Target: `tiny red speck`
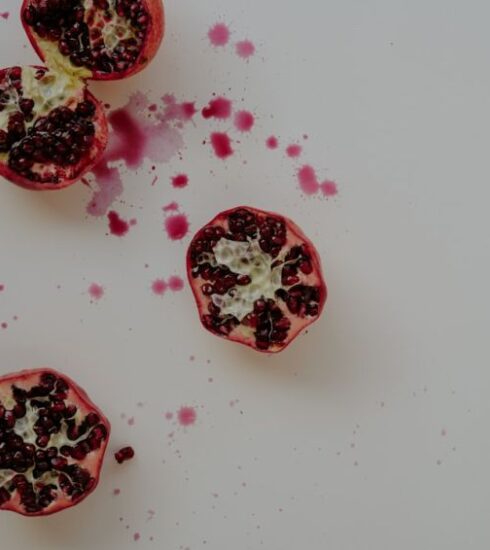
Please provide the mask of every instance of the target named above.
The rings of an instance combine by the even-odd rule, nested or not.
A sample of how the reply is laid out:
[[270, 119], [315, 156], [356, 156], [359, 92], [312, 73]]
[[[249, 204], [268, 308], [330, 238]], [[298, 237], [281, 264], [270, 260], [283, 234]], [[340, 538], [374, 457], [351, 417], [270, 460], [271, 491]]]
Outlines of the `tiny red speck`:
[[96, 283], [92, 283], [89, 287], [88, 291], [90, 296], [93, 300], [100, 300], [104, 295], [104, 287]]

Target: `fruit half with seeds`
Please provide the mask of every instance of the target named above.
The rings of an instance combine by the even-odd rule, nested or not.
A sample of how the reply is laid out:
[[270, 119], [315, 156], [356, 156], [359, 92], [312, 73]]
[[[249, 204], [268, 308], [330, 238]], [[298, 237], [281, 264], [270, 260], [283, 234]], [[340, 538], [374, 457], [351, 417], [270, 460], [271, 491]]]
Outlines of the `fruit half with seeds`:
[[55, 72], [42, 67], [23, 66], [0, 70], [0, 175], [25, 188], [36, 190], [60, 189], [74, 183], [100, 159], [107, 144], [108, 134], [107, 120], [102, 105], [87, 89], [84, 81], [62, 72]]
[[320, 259], [315, 247], [294, 222], [283, 216], [249, 207], [238, 207], [219, 214], [194, 236], [187, 253], [187, 271], [202, 323], [206, 329], [217, 335], [249, 346], [263, 352], [277, 352], [283, 350], [304, 329], [320, 317], [327, 297], [327, 289], [323, 278]]
[[96, 488], [110, 433], [110, 423], [78, 385], [67, 377], [51, 369], [37, 369], [23, 371], [0, 377], [0, 510], [10, 510], [26, 516], [40, 516], [54, 513], [78, 504]]
[[65, 72], [77, 74], [81, 77], [99, 80], [111, 80], [123, 78], [141, 71], [155, 55], [163, 38], [164, 30], [164, 14], [162, 0], [24, 0], [21, 9], [22, 23], [29, 38], [38, 55], [51, 67], [56, 66]]

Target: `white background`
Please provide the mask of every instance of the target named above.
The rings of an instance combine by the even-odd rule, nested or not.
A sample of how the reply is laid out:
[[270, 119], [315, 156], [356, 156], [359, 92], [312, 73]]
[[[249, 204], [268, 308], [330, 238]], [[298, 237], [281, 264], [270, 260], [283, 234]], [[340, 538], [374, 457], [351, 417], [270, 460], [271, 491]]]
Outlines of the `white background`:
[[[0, 320], [10, 325], [0, 333], [1, 372], [48, 364], [76, 378], [113, 421], [112, 452], [127, 441], [136, 448], [137, 458], [121, 467], [108, 455], [99, 489], [78, 507], [46, 519], [27, 519], [5, 512], [0, 514], [0, 548], [54, 550], [149, 548], [232, 550], [483, 550], [490, 547], [489, 509], [490, 420], [489, 307], [490, 263], [489, 238], [490, 4], [483, 0], [308, 0], [167, 0], [167, 41], [154, 62], [144, 73], [127, 82], [94, 85], [97, 95], [121, 105], [132, 91], [170, 92], [204, 106], [214, 92], [226, 94], [257, 114], [257, 126], [232, 159], [219, 162], [201, 142], [212, 128], [199, 118], [187, 133], [183, 158], [158, 167], [160, 182], [152, 189], [147, 171], [125, 176], [124, 203], [114, 205], [123, 216], [138, 218], [138, 223], [123, 240], [107, 235], [107, 221], [85, 215], [90, 190], [81, 184], [59, 193], [34, 194], [0, 181], [0, 282], [7, 287], [0, 295]], [[200, 328], [189, 289], [158, 298], [149, 291], [153, 278], [184, 274], [184, 252], [189, 239], [170, 243], [162, 229], [162, 205], [177, 199], [195, 230], [220, 210], [242, 202], [279, 211], [294, 218], [315, 241], [323, 258], [330, 294], [324, 317], [285, 352], [271, 358], [215, 338]], [[264, 147], [265, 137], [276, 133], [284, 144], [308, 133], [303, 160], [338, 182], [339, 194], [333, 201], [302, 197], [294, 177], [295, 165], [280, 150], [273, 154]], [[8, 21], [0, 20], [0, 66], [35, 62], [14, 12]], [[215, 52], [206, 39], [207, 29], [219, 19], [230, 24], [234, 40], [252, 38], [258, 53], [248, 64], [238, 59], [231, 48]], [[186, 404], [198, 407], [197, 425], [184, 429], [173, 425], [163, 415]], [[180, 169], [189, 173], [191, 183], [186, 190], [172, 190], [168, 178]], [[105, 285], [105, 297], [92, 304], [86, 290], [92, 281]], [[0, 11], [12, 8], [12, 0], [0, 0]], [[120, 414], [135, 418], [130, 427]]]

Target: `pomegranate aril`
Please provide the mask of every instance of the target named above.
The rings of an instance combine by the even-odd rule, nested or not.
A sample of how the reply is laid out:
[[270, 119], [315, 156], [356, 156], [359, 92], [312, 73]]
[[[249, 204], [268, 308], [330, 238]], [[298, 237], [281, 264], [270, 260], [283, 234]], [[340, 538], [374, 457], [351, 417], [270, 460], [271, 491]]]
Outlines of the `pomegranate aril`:
[[127, 446], [123, 448], [116, 452], [114, 456], [115, 456], [116, 461], [120, 464], [124, 462], [133, 458], [135, 454], [135, 453], [132, 447]]

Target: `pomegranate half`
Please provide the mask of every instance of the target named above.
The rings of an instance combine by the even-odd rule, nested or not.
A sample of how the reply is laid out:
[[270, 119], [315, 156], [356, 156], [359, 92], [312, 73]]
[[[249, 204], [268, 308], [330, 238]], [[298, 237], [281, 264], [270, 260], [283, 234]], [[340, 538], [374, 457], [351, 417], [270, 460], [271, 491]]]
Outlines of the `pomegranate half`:
[[0, 510], [9, 510], [28, 516], [48, 515], [78, 504], [96, 488], [110, 433], [110, 424], [101, 412], [91, 401], [83, 389], [67, 377], [48, 368], [23, 371], [0, 377]]
[[187, 272], [203, 326], [214, 334], [249, 346], [259, 351], [271, 353], [281, 351], [305, 328], [319, 318], [327, 298], [327, 290], [323, 277], [319, 256], [314, 246], [294, 222], [283, 216], [249, 207], [237, 207], [219, 214], [195, 235], [188, 249], [187, 258]]
[[102, 105], [88, 90], [83, 80], [72, 77], [67, 73], [51, 71], [46, 68], [26, 66], [0, 70], [0, 175], [25, 188], [37, 190], [59, 189], [68, 186], [78, 179], [99, 160], [107, 144], [108, 134], [107, 120]]
[[89, 78], [97, 80], [115, 80], [135, 74], [144, 68], [157, 52], [164, 34], [164, 14], [162, 0], [24, 0], [21, 9], [22, 22], [29, 39], [39, 56], [49, 66], [56, 66], [65, 72], [78, 74], [81, 78]]

